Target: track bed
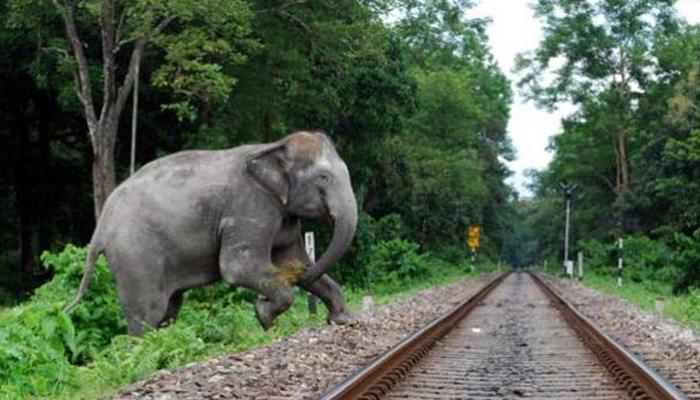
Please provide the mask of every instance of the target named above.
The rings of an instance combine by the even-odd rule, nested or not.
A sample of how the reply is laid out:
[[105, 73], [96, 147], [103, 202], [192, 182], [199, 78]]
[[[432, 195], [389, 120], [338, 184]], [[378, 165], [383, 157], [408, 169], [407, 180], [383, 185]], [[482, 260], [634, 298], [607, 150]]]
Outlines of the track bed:
[[438, 342], [428, 356], [415, 366], [404, 382], [387, 395], [385, 399], [491, 399], [495, 398], [618, 399], [630, 398], [591, 351], [565, 322], [558, 311], [529, 275], [519, 273], [508, 276], [501, 284], [446, 336]]

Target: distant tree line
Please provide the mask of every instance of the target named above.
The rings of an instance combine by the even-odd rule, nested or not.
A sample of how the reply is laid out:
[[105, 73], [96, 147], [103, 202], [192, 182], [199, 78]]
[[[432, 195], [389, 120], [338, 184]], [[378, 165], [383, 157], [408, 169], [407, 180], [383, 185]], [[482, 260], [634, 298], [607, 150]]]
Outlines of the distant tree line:
[[[700, 144], [700, 26], [686, 24], [673, 10], [674, 1], [656, 0], [602, 1], [538, 0], [535, 11], [545, 27], [545, 36], [535, 52], [521, 55], [518, 62], [523, 79], [520, 83], [523, 91], [542, 106], [551, 107], [567, 99], [579, 109], [563, 121], [562, 133], [552, 138], [550, 146], [555, 158], [544, 172], [532, 172], [534, 198], [520, 203], [518, 212], [525, 223], [515, 232], [511, 253], [516, 253], [522, 263], [531, 264], [550, 259], [561, 265], [564, 210], [564, 199], [560, 183], [579, 184], [574, 197], [573, 238], [577, 250], [582, 250], [607, 273], [615, 274], [617, 238], [628, 239], [626, 276], [636, 280], [658, 280], [673, 284], [677, 291], [700, 285]], [[549, 82], [542, 78], [544, 71], [553, 72], [554, 79]]]

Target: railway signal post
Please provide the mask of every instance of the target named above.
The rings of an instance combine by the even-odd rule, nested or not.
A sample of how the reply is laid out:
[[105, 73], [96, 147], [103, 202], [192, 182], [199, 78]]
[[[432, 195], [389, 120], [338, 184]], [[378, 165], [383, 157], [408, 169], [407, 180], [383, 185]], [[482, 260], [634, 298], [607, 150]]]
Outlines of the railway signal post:
[[574, 192], [578, 185], [574, 184], [566, 184], [562, 182], [560, 185], [564, 192], [566, 206], [565, 213], [565, 226], [564, 249], [564, 265], [565, 271], [568, 275], [573, 276], [573, 262], [570, 262], [569, 257], [569, 247], [570, 225], [571, 202]]
[[466, 243], [471, 251], [471, 256], [472, 268], [474, 267], [476, 256], [476, 251], [480, 244], [480, 225], [471, 225], [468, 230], [468, 233]]

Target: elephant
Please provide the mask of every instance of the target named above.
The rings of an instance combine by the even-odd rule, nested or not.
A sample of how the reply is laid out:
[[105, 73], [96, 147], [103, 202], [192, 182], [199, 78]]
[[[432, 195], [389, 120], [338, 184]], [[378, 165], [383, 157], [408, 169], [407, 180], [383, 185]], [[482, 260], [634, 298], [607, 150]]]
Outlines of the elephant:
[[[321, 131], [298, 131], [272, 143], [240, 146], [225, 150], [198, 150], [178, 152], [155, 160], [145, 165], [116, 188], [106, 201], [90, 242], [85, 269], [77, 294], [65, 309], [69, 311], [77, 305], [87, 288], [98, 256], [103, 253], [108, 261], [130, 334], [141, 337], [145, 324], [157, 329], [177, 317], [186, 290], [222, 279], [229, 284], [253, 290], [262, 296], [254, 303], [257, 317], [264, 330], [270, 328], [275, 318], [290, 307], [294, 299], [293, 285], [297, 285], [319, 297], [329, 310], [328, 321], [348, 323], [352, 318], [347, 310], [339, 285], [327, 275], [328, 269], [339, 261], [351, 244], [357, 226], [357, 206], [347, 166], [338, 154], [331, 139]], [[312, 263], [303, 246], [301, 234], [301, 218], [327, 218], [333, 228], [333, 235], [327, 249], [316, 263]]]

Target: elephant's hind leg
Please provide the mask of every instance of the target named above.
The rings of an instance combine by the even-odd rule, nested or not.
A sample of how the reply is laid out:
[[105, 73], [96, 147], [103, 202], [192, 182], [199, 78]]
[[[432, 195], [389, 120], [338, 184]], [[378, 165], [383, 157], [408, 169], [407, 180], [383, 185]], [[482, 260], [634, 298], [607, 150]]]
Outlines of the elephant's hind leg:
[[132, 290], [131, 294], [135, 296], [127, 299], [121, 299], [123, 308], [127, 321], [127, 325], [129, 333], [135, 336], [142, 336], [144, 329], [144, 324], [157, 329], [162, 323], [169, 319], [168, 314], [172, 306], [171, 306], [169, 297], [160, 293], [136, 293]]
[[[136, 336], [142, 336], [144, 329], [144, 324], [157, 329], [165, 319], [171, 306], [171, 291], [166, 289], [163, 280], [163, 273], [165, 266], [165, 258], [155, 259], [146, 253], [131, 252], [131, 253], [115, 254], [111, 259], [115, 260], [115, 277], [118, 288], [119, 299], [126, 318], [129, 333]], [[142, 260], [148, 260], [147, 264]], [[127, 264], [130, 268], [124, 268]]]
[[183, 291], [179, 290], [173, 293], [170, 297], [166, 311], [163, 319], [160, 324], [161, 325], [169, 322], [170, 321], [175, 319], [182, 305], [183, 301]]

